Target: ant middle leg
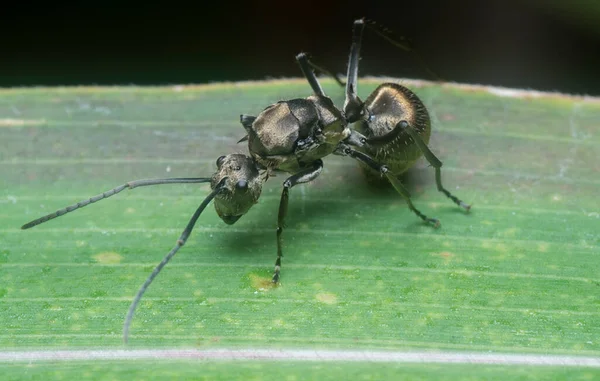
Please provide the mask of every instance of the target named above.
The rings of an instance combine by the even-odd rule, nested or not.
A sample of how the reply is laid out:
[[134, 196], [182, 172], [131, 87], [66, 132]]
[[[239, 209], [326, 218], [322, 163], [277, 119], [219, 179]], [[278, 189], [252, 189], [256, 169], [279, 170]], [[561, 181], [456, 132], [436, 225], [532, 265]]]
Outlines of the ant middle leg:
[[283, 244], [282, 239], [282, 233], [285, 226], [285, 218], [287, 214], [289, 197], [289, 191], [294, 185], [310, 182], [319, 176], [323, 168], [323, 162], [319, 159], [314, 162], [311, 166], [302, 170], [286, 179], [283, 184], [283, 189], [280, 201], [278, 216], [277, 239], [277, 256], [274, 273], [272, 280], [273, 283], [278, 283], [280, 276], [282, 252], [282, 248]]
[[347, 71], [345, 93], [345, 101], [343, 107], [344, 114], [349, 123], [353, 123], [359, 120], [362, 116], [364, 112], [364, 104], [357, 94], [358, 76], [358, 69], [360, 57], [360, 53], [362, 38], [364, 27], [364, 20], [358, 18], [353, 25], [353, 30], [352, 41]]
[[[308, 59], [304, 53], [298, 54], [297, 59], [301, 64], [311, 68], [318, 72], [332, 77], [338, 85], [346, 88], [346, 100], [344, 106], [345, 111], [350, 110], [352, 111], [358, 108], [362, 109], [362, 102], [357, 98], [358, 65], [360, 57], [360, 52], [364, 22], [361, 18], [353, 23], [353, 33], [351, 51], [348, 63], [346, 82], [344, 82], [335, 74], [322, 66], [316, 64]], [[304, 75], [308, 77], [305, 69], [303, 68]], [[300, 58], [304, 59], [304, 63], [300, 62]], [[311, 70], [312, 77], [315, 74]], [[308, 78], [309, 82], [312, 80]]]
[[326, 96], [313, 70], [313, 66], [310, 62], [306, 53], [300, 53], [295, 57], [304, 75], [312, 89], [315, 95], [320, 96]]
[[435, 218], [430, 218], [417, 209], [412, 202], [410, 193], [409, 192], [400, 181], [389, 169], [386, 165], [379, 163], [368, 155], [362, 152], [355, 150], [348, 146], [342, 144], [335, 153], [344, 156], [349, 156], [365, 164], [374, 170], [379, 172], [387, 178], [398, 193], [404, 198], [408, 205], [409, 209], [425, 222], [430, 224], [437, 228], [441, 225], [439, 220]]

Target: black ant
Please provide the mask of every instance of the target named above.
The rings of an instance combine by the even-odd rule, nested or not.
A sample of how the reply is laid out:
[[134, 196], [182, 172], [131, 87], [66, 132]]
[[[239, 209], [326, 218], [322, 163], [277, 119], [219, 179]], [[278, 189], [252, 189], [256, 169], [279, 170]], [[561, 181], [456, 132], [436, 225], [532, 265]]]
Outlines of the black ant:
[[[331, 154], [350, 156], [388, 180], [407, 202], [410, 209], [426, 222], [439, 226], [439, 220], [428, 217], [415, 208], [410, 199], [410, 195], [396, 176], [405, 171], [422, 153], [435, 168], [438, 188], [459, 205], [468, 210], [468, 206], [444, 189], [441, 184], [440, 171], [441, 163], [427, 147], [430, 131], [429, 118], [426, 109], [413, 92], [399, 85], [390, 83], [381, 84], [363, 103], [356, 94], [360, 45], [365, 22], [361, 19], [354, 22], [353, 38], [346, 83], [346, 99], [342, 110], [337, 109], [330, 98], [325, 95], [313, 70], [319, 68], [307, 59], [306, 54], [301, 53], [296, 58], [314, 93], [309, 97], [277, 102], [263, 110], [258, 116], [241, 115], [240, 120], [248, 135], [240, 141], [248, 140], [250, 156], [234, 154], [219, 157], [216, 162], [217, 170], [210, 178], [182, 178], [135, 180], [22, 225], [22, 229], [27, 229], [114, 195], [124, 190], [144, 186], [181, 183], [210, 183], [211, 191], [195, 212], [173, 248], [156, 267], [140, 288], [129, 307], [124, 324], [124, 341], [127, 343], [129, 328], [136, 308], [147, 288], [162, 269], [186, 242], [202, 212], [213, 199], [217, 214], [226, 224], [233, 224], [258, 201], [264, 183], [272, 171], [282, 171], [292, 174], [284, 182], [279, 206], [277, 234], [277, 256], [272, 282], [278, 283], [280, 276], [282, 249], [282, 234], [288, 207], [289, 191], [294, 185], [310, 182], [319, 176], [323, 168], [322, 158]], [[376, 32], [393, 42], [381, 29], [374, 28]], [[407, 157], [406, 164], [398, 166], [397, 159]], [[349, 129], [350, 123], [357, 123], [357, 130]]]

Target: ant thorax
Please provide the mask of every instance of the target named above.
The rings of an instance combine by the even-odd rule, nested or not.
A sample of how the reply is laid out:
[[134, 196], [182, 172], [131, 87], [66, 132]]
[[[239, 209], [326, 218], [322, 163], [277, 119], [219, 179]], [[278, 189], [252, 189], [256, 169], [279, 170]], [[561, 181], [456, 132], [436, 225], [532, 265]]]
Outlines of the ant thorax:
[[328, 97], [314, 95], [304, 98], [281, 101], [268, 107], [249, 123], [242, 123], [247, 131], [249, 150], [252, 156], [262, 167], [275, 169], [290, 173], [295, 173], [299, 170], [332, 153], [340, 142], [350, 136], [350, 130], [343, 116]]

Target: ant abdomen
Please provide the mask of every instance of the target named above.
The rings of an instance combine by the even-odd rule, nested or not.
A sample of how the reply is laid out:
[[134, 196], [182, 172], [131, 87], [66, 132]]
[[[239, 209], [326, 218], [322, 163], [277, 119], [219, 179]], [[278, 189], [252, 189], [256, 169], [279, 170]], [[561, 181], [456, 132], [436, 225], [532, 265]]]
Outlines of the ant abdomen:
[[[416, 94], [406, 87], [393, 83], [384, 83], [377, 87], [366, 100], [364, 104], [364, 118], [353, 126], [369, 140], [369, 144], [361, 148], [362, 151], [372, 157], [378, 162], [385, 164], [391, 171], [397, 175], [404, 173], [423, 155], [422, 151], [415, 143], [406, 130], [402, 130], [400, 123], [404, 121], [414, 128], [421, 137], [425, 144], [429, 143], [431, 131], [429, 114], [426, 108]], [[362, 163], [360, 163], [370, 181], [384, 179], [379, 172]]]

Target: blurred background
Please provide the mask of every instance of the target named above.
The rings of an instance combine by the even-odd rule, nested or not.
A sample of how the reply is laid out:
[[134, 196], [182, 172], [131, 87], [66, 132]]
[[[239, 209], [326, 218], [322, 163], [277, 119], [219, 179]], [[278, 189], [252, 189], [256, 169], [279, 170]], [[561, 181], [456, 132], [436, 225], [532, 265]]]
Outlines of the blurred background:
[[[301, 76], [293, 56], [300, 51], [308, 51], [315, 61], [337, 72], [344, 72], [350, 43], [352, 21], [363, 16], [378, 21], [398, 34], [410, 38], [430, 67], [446, 80], [583, 94], [600, 95], [600, 0], [470, 0], [450, 2], [441, 0], [397, 1], [256, 1], [249, 0], [239, 4], [225, 1], [197, 2], [195, 6], [175, 1], [148, 3], [105, 0], [101, 2], [81, 1], [43, 4], [16, 2], [3, 4], [0, 29], [0, 86], [152, 84], [185, 84]], [[360, 74], [432, 79], [415, 57], [393, 47], [373, 33], [365, 32]]]

